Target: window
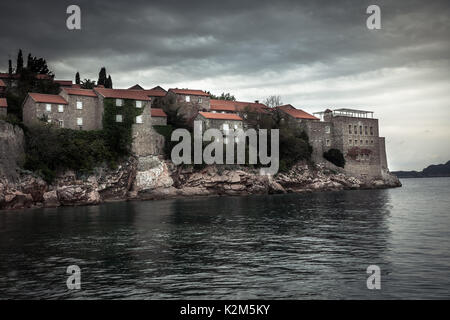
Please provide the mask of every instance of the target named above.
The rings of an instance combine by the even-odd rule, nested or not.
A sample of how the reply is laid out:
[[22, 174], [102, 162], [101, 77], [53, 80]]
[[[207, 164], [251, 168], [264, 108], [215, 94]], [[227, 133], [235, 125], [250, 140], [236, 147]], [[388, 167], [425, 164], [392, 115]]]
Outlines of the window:
[[369, 143], [368, 140], [365, 141], [366, 145], [370, 144]]
[[362, 126], [360, 126], [360, 135], [362, 135]]
[[372, 146], [374, 143], [374, 141], [372, 139], [371, 142]]
[[326, 139], [326, 146], [330, 146], [331, 144], [330, 140], [328, 139]]
[[116, 99], [115, 103], [116, 101], [116, 106], [122, 106], [123, 104], [123, 100], [121, 99]]
[[353, 133], [352, 132], [352, 125], [349, 125], [349, 134]]
[[363, 145], [363, 140], [360, 140], [360, 145]]
[[217, 113], [214, 109], [212, 112], [213, 113]]
[[370, 135], [373, 135], [373, 127], [370, 127]]
[[358, 141], [359, 140], [354, 140], [354, 145], [357, 145]]
[[325, 128], [325, 133], [329, 134], [330, 132], [330, 128], [331, 127], [327, 126]]
[[234, 126], [234, 129], [238, 129], [238, 125], [236, 123]]
[[202, 103], [202, 98], [200, 98], [202, 97], [198, 98], [198, 103]]
[[62, 120], [58, 120], [58, 124], [60, 128], [63, 128], [64, 126], [64, 121]]
[[51, 104], [46, 104], [46, 110], [47, 112], [51, 112]]
[[117, 114], [116, 117], [116, 122], [122, 122], [123, 120], [123, 118], [121, 114]]
[[358, 126], [354, 125], [354, 134], [357, 134], [357, 127]]
[[224, 125], [223, 123], [223, 131], [228, 131], [229, 129], [229, 125], [225, 123]]
[[186, 102], [190, 102], [190, 96], [186, 96], [185, 100]]
[[82, 108], [83, 110], [83, 103], [81, 101], [77, 101], [77, 109], [81, 110]]
[[136, 108], [142, 108], [142, 101], [136, 101]]
[[227, 138], [229, 137], [225, 137], [224, 139], [224, 143], [227, 144], [228, 144], [229, 139]]
[[352, 140], [350, 139], [349, 141], [349, 145], [352, 145]]
[[365, 135], [368, 135], [368, 127], [366, 126], [364, 127]]
[[136, 117], [136, 123], [140, 124], [143, 123], [142, 115], [140, 115]]
[[64, 110], [64, 106], [62, 105], [58, 105], [58, 112], [62, 113]]
[[83, 118], [77, 118], [77, 124], [78, 126], [82, 126], [83, 124]]
[[238, 143], [239, 141], [239, 137], [235, 137], [234, 139], [235, 143]]

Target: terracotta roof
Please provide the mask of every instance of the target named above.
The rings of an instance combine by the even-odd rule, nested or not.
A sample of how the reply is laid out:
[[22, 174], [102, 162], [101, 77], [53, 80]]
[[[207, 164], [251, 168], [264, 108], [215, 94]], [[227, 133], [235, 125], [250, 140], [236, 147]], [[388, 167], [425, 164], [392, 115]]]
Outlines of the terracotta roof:
[[72, 84], [72, 88], [76, 88], [80, 89], [81, 87], [81, 85], [79, 84]]
[[320, 119], [300, 109], [296, 109], [296, 108], [289, 104], [285, 105], [275, 107], [280, 110], [297, 119], [303, 119], [316, 120], [320, 120]]
[[0, 107], [5, 108], [7, 107], [7, 102], [6, 98], [0, 98]]
[[20, 78], [20, 74], [11, 74], [11, 75], [8, 73], [0, 73], [0, 78], [4, 79], [15, 78], [17, 79]]
[[68, 103], [62, 96], [58, 95], [47, 94], [35, 93], [31, 93], [27, 94], [36, 102], [41, 103], [62, 104], [68, 104]]
[[233, 120], [242, 121], [242, 118], [236, 114], [226, 113], [221, 113], [203, 112], [199, 112], [200, 116], [201, 115], [205, 118], [210, 119], [229, 120]]
[[143, 90], [139, 90], [117, 89], [95, 88], [94, 87], [94, 91], [106, 98], [128, 99], [137, 100], [151, 100], [148, 96], [146, 92]]
[[158, 90], [166, 92], [166, 90], [160, 86], [156, 86], [150, 90]]
[[0, 87], [5, 87], [6, 86], [4, 82], [2, 82], [4, 81], [0, 79]]
[[211, 99], [210, 104], [211, 110], [222, 111], [227, 111], [240, 112], [245, 111], [246, 108], [249, 108], [251, 111], [268, 114], [270, 109], [265, 105], [261, 103], [251, 102], [235, 101], [221, 100]]
[[154, 117], [167, 117], [167, 115], [162, 109], [158, 108], [152, 108], [151, 111], [151, 116]]
[[68, 93], [66, 94], [73, 95], [88, 96], [93, 97], [97, 97], [96, 93], [91, 89], [86, 89], [68, 88], [63, 88], [64, 91]]
[[149, 90], [142, 90], [148, 95], [146, 96], [155, 97], [162, 97], [166, 96], [166, 92], [161, 90], [156, 90], [153, 89]]
[[209, 96], [209, 94], [201, 90], [198, 90], [184, 89], [173, 88], [168, 90], [171, 91], [177, 94], [188, 95], [206, 96]]
[[61, 86], [72, 86], [72, 84], [73, 84], [71, 80], [54, 80], [54, 82], [59, 84]]
[[53, 77], [47, 74], [37, 74], [36, 77], [36, 79], [45, 79], [49, 80], [54, 78]]

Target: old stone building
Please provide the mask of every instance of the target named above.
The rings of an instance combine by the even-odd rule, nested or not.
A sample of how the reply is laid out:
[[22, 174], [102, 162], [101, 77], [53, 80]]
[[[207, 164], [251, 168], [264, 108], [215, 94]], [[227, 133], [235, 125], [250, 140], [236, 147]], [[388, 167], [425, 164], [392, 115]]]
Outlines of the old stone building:
[[7, 107], [8, 107], [6, 98], [0, 98], [0, 116], [6, 116], [7, 114]]
[[169, 107], [172, 112], [178, 110], [178, 113], [187, 120], [187, 121], [196, 116], [199, 111], [210, 111], [210, 98], [209, 94], [201, 90], [181, 89], [170, 89], [167, 93], [166, 98]]
[[[23, 121], [26, 126], [29, 126], [39, 121], [44, 121], [64, 127], [64, 112], [68, 113], [68, 101], [59, 95], [44, 94], [36, 93], [28, 93], [28, 94], [23, 103]], [[83, 126], [82, 120], [75, 120], [79, 128]]]
[[95, 130], [103, 129], [102, 122], [103, 108], [98, 102], [98, 97], [94, 90], [88, 89], [63, 88], [59, 94], [68, 102], [67, 108], [60, 114], [59, 121], [61, 121], [61, 127], [72, 129]]
[[5, 82], [1, 79], [0, 80], [0, 97], [4, 97], [6, 90], [6, 86]]
[[[224, 143], [228, 143], [229, 139], [225, 136], [232, 130], [236, 130], [243, 129], [243, 119], [239, 116], [237, 114], [227, 113], [200, 112], [199, 112], [195, 119], [197, 121], [202, 121], [202, 130], [207, 130], [212, 128], [222, 131], [224, 138]], [[235, 141], [237, 140], [235, 137]]]
[[306, 130], [313, 148], [313, 160], [317, 163], [322, 163], [326, 161], [323, 157], [323, 152], [333, 148], [340, 150], [343, 154], [346, 161], [344, 170], [350, 174], [355, 175], [363, 179], [381, 178], [388, 171], [384, 138], [379, 136], [379, 130], [378, 119], [373, 118], [373, 112], [353, 109], [340, 109], [332, 110], [328, 109], [323, 112], [318, 112], [313, 114], [320, 116], [321, 121], [306, 121], [302, 123], [302, 127]]
[[292, 127], [296, 127], [304, 122], [315, 121], [319, 121], [320, 119], [300, 109], [297, 109], [290, 104], [274, 107], [274, 111], [279, 119], [281, 125], [286, 125]]
[[272, 115], [270, 109], [265, 105], [258, 102], [260, 101], [251, 102], [237, 101], [221, 100], [211, 99], [210, 103], [211, 107], [210, 108], [211, 112], [216, 113], [234, 113], [240, 116], [243, 120], [243, 124], [244, 128], [258, 128], [263, 125], [265, 121], [271, 121]]
[[152, 124], [155, 125], [167, 125], [167, 115], [162, 109], [158, 108], [152, 108], [151, 110]]

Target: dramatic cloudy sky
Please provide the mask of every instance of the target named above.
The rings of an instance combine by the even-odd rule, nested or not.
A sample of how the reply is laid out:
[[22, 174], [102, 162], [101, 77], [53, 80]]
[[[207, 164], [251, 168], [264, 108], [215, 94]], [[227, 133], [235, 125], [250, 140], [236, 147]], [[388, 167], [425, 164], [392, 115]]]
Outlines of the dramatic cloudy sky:
[[[262, 0], [252, 1], [125, 1], [23, 1], [1, 0], [0, 5], [0, 70], [6, 71], [8, 57], [15, 59], [18, 48], [46, 58], [58, 79], [72, 79], [78, 70], [83, 78], [97, 79], [99, 68], [104, 65], [112, 76], [115, 88], [128, 87], [136, 83], [144, 86], [183, 87], [208, 90], [214, 93], [231, 92], [239, 99], [245, 101], [261, 100], [272, 94], [281, 95], [283, 102], [292, 104], [309, 112], [320, 111], [328, 107], [347, 107], [373, 110], [380, 121], [380, 133], [386, 137], [390, 170], [421, 169], [431, 163], [441, 163], [450, 160], [450, 1], [392, 1], [266, 1]], [[78, 4], [82, 11], [82, 31], [70, 31], [65, 28], [66, 9], [69, 4]], [[374, 3], [381, 7], [382, 30], [368, 30], [366, 26], [366, 7]]]

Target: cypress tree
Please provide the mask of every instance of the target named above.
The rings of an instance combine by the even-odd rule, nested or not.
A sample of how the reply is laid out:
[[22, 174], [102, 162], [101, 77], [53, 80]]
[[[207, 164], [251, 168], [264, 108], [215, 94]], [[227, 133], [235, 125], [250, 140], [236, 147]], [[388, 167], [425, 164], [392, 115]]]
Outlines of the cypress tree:
[[12, 66], [12, 62], [10, 58], [9, 60], [8, 73], [11, 75], [13, 73]]
[[31, 53], [28, 54], [27, 63], [27, 69], [32, 71], [33, 69], [33, 59]]
[[21, 73], [23, 69], [23, 59], [22, 50], [20, 49], [18, 53], [17, 61], [16, 72], [17, 73]]
[[112, 88], [112, 80], [110, 74], [106, 80], [105, 84], [105, 88]]
[[75, 78], [75, 82], [76, 84], [80, 84], [80, 76], [79, 72], [77, 72]]
[[106, 80], [107, 80], [106, 73], [106, 68], [104, 67], [102, 67], [99, 73], [99, 77], [97, 83], [97, 85], [101, 85], [105, 86]]

